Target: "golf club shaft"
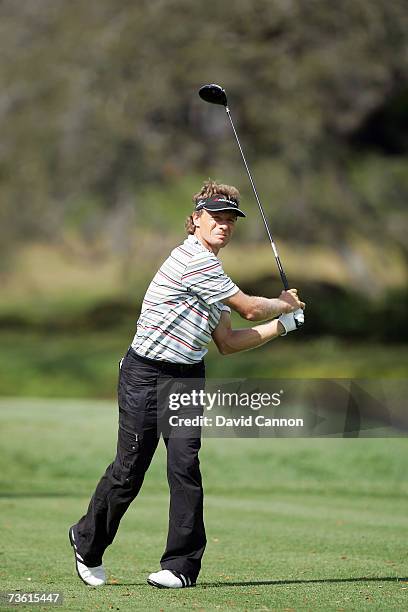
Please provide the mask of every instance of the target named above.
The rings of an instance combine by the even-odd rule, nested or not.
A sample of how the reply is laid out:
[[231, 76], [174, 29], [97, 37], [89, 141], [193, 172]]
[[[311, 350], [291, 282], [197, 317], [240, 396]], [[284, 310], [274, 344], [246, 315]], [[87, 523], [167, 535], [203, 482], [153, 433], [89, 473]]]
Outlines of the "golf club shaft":
[[232, 127], [240, 152], [249, 178], [257, 203], [266, 229], [276, 261], [283, 285], [286, 291], [289, 287], [287, 278], [282, 266], [277, 249], [275, 244], [260, 200], [250, 171], [239, 140], [228, 106], [224, 106]]

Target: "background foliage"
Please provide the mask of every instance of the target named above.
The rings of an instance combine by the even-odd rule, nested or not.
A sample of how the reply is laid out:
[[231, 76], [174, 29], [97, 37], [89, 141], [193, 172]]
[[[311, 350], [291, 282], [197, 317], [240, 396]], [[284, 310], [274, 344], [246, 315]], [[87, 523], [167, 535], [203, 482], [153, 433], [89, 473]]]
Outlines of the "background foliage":
[[407, 221], [408, 13], [405, 2], [348, 0], [335, 4], [322, 1], [242, 0], [232, 3], [190, 2], [186, 0], [61, 2], [42, 0], [20, 3], [4, 0], [0, 5], [0, 32], [3, 60], [0, 71], [0, 119], [2, 127], [0, 161], [0, 326], [16, 334], [14, 345], [24, 344], [24, 330], [74, 330], [79, 339], [80, 330], [134, 328], [138, 307], [154, 270], [182, 236], [183, 219], [190, 212], [191, 196], [207, 176], [238, 185], [248, 217], [223, 257], [225, 269], [243, 289], [271, 296], [279, 290], [274, 264], [223, 109], [202, 103], [196, 92], [204, 82], [218, 82], [226, 86], [232, 111], [292, 284], [298, 286], [309, 306], [309, 324], [302, 333], [381, 343], [406, 342], [407, 286]]

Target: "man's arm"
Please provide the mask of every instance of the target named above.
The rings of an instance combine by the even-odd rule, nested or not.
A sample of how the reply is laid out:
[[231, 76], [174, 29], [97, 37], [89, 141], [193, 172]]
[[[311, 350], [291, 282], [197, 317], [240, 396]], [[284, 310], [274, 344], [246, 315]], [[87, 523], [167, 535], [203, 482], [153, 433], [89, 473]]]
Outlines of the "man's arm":
[[231, 326], [231, 316], [226, 310], [222, 311], [219, 323], [213, 332], [212, 337], [220, 353], [226, 355], [255, 348], [285, 333], [285, 328], [278, 319], [245, 329], [233, 330]]
[[299, 300], [296, 288], [281, 292], [280, 297], [271, 299], [263, 297], [249, 296], [240, 290], [232, 296], [221, 301], [240, 314], [244, 318], [250, 321], [263, 321], [285, 314], [293, 312], [300, 308], [305, 309], [305, 304]]

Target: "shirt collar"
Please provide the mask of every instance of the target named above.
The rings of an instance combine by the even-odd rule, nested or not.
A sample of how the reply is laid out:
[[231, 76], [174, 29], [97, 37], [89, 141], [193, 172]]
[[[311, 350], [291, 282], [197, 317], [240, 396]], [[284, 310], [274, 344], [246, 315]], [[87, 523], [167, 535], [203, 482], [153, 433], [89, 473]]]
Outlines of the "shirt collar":
[[186, 240], [187, 243], [192, 244], [198, 245], [201, 251], [208, 252], [215, 256], [216, 257], [213, 252], [209, 249], [207, 249], [197, 237], [193, 234], [189, 234], [189, 235]]
[[196, 244], [200, 246], [202, 249], [207, 250], [204, 246], [198, 239], [194, 234], [189, 234], [189, 235], [186, 240], [188, 242], [192, 244]]

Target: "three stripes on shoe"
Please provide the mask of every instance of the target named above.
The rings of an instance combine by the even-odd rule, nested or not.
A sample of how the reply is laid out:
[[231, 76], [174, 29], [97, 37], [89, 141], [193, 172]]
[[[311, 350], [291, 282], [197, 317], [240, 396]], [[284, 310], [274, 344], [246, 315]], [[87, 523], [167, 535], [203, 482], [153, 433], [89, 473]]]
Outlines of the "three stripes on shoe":
[[168, 570], [182, 582], [182, 588], [193, 586], [193, 584], [190, 578], [188, 577], [186, 577], [182, 574], [174, 570]]
[[71, 531], [71, 536], [72, 542], [74, 549], [76, 558], [82, 563], [84, 564], [84, 561], [77, 551], [77, 547], [75, 541], [74, 532], [72, 528]]

